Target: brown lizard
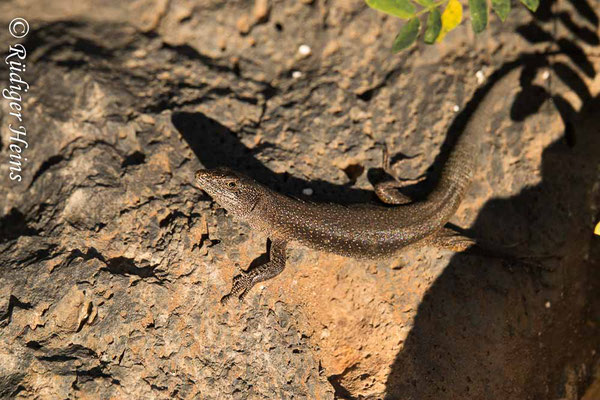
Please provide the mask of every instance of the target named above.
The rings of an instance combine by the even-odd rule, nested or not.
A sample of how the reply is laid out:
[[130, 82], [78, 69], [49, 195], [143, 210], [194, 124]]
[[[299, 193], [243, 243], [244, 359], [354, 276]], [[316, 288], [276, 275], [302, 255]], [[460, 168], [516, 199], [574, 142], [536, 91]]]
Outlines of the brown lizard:
[[475, 241], [444, 226], [454, 214], [467, 191], [477, 167], [481, 141], [486, 132], [486, 123], [491, 120], [494, 104], [500, 100], [505, 99], [518, 84], [518, 70], [513, 70], [490, 89], [471, 117], [448, 158], [436, 187], [425, 200], [414, 202], [396, 190], [402, 184], [394, 180], [376, 185], [375, 192], [384, 203], [398, 205], [394, 207], [367, 205], [358, 207], [306, 202], [280, 194], [242, 174], [227, 168], [219, 168], [197, 171], [195, 176], [197, 184], [233, 217], [245, 221], [254, 229], [266, 233], [271, 240], [269, 261], [235, 277], [231, 292], [222, 298], [222, 303], [235, 296], [242, 299], [255, 284], [272, 278], [282, 272], [286, 263], [286, 248], [289, 242], [297, 242], [310, 248], [356, 258], [385, 258], [393, 255], [410, 245], [432, 245], [462, 252], [474, 245]]

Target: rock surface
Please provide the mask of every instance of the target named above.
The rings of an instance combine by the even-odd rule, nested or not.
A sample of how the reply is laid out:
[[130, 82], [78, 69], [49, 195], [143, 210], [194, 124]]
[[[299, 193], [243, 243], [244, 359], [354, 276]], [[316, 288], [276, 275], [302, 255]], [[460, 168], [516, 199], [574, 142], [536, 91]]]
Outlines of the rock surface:
[[[397, 56], [388, 52], [399, 22], [367, 8], [363, 1], [149, 1], [127, 2], [56, 1], [42, 10], [34, 0], [0, 3], [3, 27], [15, 16], [26, 16], [32, 29], [22, 42], [28, 51], [23, 115], [29, 144], [21, 182], [9, 181], [10, 109], [2, 103], [0, 186], [0, 398], [403, 399], [579, 399], [597, 370], [600, 338], [600, 240], [591, 234], [599, 213], [600, 100], [598, 18], [587, 2], [547, 2], [535, 17], [517, 6], [503, 26], [494, 17], [488, 30], [475, 38], [466, 22], [437, 46], [420, 45]], [[527, 65], [518, 97], [503, 99], [482, 150], [482, 164], [469, 194], [452, 222], [488, 242], [513, 246], [522, 254], [535, 255], [551, 272], [498, 260], [431, 249], [410, 250], [393, 260], [358, 261], [293, 246], [285, 273], [251, 292], [242, 305], [223, 307], [218, 299], [229, 290], [232, 277], [264, 252], [266, 238], [233, 220], [193, 186], [193, 172], [200, 167], [232, 166], [284, 193], [300, 197], [310, 188], [313, 200], [355, 203], [374, 201], [371, 188], [381, 166], [380, 142], [388, 145], [398, 177], [432, 177], [410, 189], [417, 195], [425, 194], [439, 166], [437, 160], [448, 131], [457, 132], [477, 102], [479, 81], [514, 60]], [[17, 41], [4, 30], [0, 35], [3, 46]], [[550, 92], [560, 113], [547, 100]], [[0, 77], [8, 86], [7, 70]]]

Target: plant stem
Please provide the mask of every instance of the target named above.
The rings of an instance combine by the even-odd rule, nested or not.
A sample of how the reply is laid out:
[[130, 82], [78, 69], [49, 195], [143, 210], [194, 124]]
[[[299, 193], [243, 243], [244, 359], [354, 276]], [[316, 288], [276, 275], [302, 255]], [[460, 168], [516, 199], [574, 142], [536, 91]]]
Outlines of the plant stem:
[[438, 2], [431, 5], [419, 11], [415, 14], [413, 18], [418, 17], [423, 14], [427, 12], [431, 12], [434, 8], [438, 7], [449, 1], [447, 0], [442, 0]]

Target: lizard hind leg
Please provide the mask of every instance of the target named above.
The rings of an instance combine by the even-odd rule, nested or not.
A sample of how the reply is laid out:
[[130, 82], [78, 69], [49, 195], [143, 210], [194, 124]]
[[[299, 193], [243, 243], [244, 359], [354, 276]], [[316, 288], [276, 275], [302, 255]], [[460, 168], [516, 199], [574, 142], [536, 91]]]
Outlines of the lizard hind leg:
[[221, 299], [221, 303], [224, 304], [237, 297], [241, 302], [253, 286], [260, 282], [266, 281], [278, 275], [284, 270], [286, 262], [286, 250], [287, 242], [279, 240], [273, 240], [269, 250], [269, 261], [260, 265], [258, 265], [247, 271], [243, 272], [239, 276], [234, 277], [231, 291]]
[[444, 226], [441, 230], [425, 239], [425, 243], [423, 244], [457, 252], [464, 252], [478, 245], [477, 241], [474, 239], [463, 235], [457, 231]]
[[463, 252], [466, 254], [498, 259], [508, 263], [520, 265], [531, 268], [534, 270], [543, 270], [550, 271], [553, 269], [541, 264], [542, 260], [556, 257], [546, 257], [526, 256], [515, 254], [506, 247], [500, 247], [465, 236], [460, 232], [452, 228], [446, 226], [436, 233], [424, 239], [422, 243], [427, 246], [431, 246], [456, 252]]
[[392, 180], [387, 180], [376, 184], [374, 189], [377, 196], [383, 203], [394, 205], [402, 205], [414, 202], [414, 199], [398, 191], [397, 189], [423, 181], [423, 177], [416, 179], [398, 179], [394, 174], [391, 168], [391, 164], [388, 150], [384, 142], [382, 145], [383, 156], [382, 163], [382, 168], [385, 173], [393, 178]]
[[394, 205], [401, 205], [408, 204], [414, 202], [412, 198], [398, 191], [397, 189], [406, 186], [406, 183], [393, 180], [381, 182], [375, 185], [375, 193], [380, 200], [384, 203]]

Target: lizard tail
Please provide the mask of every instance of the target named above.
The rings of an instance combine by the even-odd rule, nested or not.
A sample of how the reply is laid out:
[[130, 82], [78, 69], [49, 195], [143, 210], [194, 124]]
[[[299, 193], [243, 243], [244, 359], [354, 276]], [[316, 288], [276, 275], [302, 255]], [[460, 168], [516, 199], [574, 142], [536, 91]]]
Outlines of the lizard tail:
[[431, 200], [442, 198], [449, 196], [462, 198], [472, 181], [480, 157], [482, 137], [487, 134], [486, 129], [488, 125], [498, 111], [507, 113], [507, 106], [497, 110], [498, 106], [505, 103], [508, 99], [512, 99], [511, 93], [519, 86], [519, 78], [522, 68], [514, 68], [496, 82], [485, 95], [468, 121], [462, 133], [459, 137], [447, 160], [437, 186], [430, 196]]

